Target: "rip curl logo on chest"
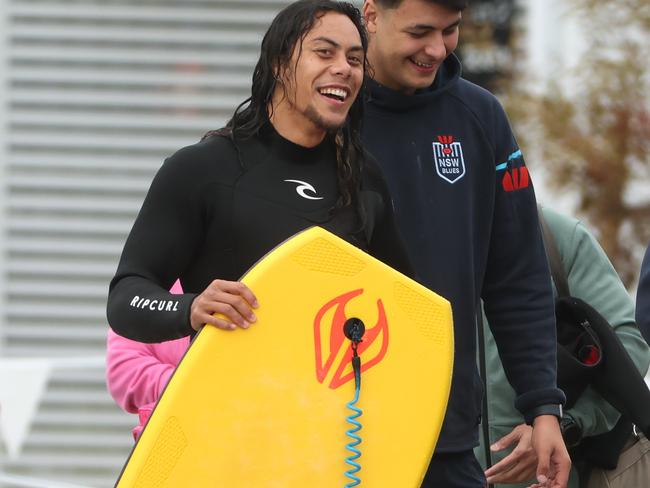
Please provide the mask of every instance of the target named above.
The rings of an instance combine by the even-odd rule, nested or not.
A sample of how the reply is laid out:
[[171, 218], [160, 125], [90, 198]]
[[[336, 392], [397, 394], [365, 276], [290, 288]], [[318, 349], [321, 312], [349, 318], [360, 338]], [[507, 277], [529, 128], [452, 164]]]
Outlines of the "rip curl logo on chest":
[[316, 189], [309, 183], [300, 180], [292, 179], [286, 179], [285, 182], [293, 183], [297, 185], [296, 187], [296, 191], [298, 195], [305, 199], [312, 200], [321, 200], [324, 198], [317, 195]]
[[466, 170], [461, 143], [457, 141], [454, 141], [454, 137], [449, 135], [437, 136], [438, 142], [433, 142], [433, 157], [437, 175], [449, 183], [453, 184], [465, 176]]

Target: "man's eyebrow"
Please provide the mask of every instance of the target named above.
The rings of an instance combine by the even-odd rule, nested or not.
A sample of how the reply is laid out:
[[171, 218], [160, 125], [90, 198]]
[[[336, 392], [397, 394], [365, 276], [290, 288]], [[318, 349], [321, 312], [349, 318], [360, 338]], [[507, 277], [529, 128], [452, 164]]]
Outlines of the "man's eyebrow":
[[[433, 30], [437, 30], [437, 28], [436, 27], [429, 24], [416, 24], [409, 27], [410, 29], [419, 30], [427, 30], [431, 31]], [[459, 17], [459, 19], [445, 27], [440, 30], [445, 31], [456, 27], [461, 23], [461, 19]]]
[[[311, 42], [317, 42], [319, 41], [327, 43], [331, 45], [336, 48], [341, 48], [341, 45], [337, 42], [330, 38], [322, 36], [319, 36], [319, 37], [312, 39]], [[353, 51], [363, 51], [363, 47], [360, 45], [356, 45], [349, 48], [348, 47], [348, 52]]]
[[316, 42], [320, 41], [325, 42], [335, 47], [340, 47], [340, 44], [330, 38], [324, 37], [325, 36], [320, 36], [315, 38], [310, 42]]

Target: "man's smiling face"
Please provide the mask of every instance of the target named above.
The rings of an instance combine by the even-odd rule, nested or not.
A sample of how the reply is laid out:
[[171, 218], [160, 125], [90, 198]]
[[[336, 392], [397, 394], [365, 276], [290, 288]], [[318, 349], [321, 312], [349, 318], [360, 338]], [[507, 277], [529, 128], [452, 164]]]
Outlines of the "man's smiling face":
[[377, 4], [374, 0], [366, 0], [364, 7], [364, 15], [371, 40], [368, 54], [371, 66], [374, 71], [373, 77], [376, 81], [389, 88], [406, 93], [412, 93], [417, 89], [426, 88], [433, 83], [439, 67], [442, 63], [455, 49], [458, 43], [461, 12], [427, 0], [404, 0], [395, 8], [387, 8]]
[[321, 16], [304, 38], [296, 44], [290, 63], [281, 74], [281, 84], [276, 90], [273, 106], [273, 124], [286, 128], [290, 126], [293, 130], [313, 132], [336, 130], [344, 124], [351, 106], [355, 100], [363, 83], [365, 55], [358, 30], [349, 18], [342, 14], [330, 12]]

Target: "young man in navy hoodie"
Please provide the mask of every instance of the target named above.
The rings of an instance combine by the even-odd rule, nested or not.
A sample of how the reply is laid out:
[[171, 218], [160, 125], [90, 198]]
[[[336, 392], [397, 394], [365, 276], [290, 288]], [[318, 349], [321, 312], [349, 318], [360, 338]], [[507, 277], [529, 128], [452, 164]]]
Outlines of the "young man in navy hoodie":
[[516, 406], [533, 427], [533, 447], [538, 458], [537, 486], [566, 487], [571, 462], [562, 439], [559, 422], [564, 395], [556, 386], [556, 342], [552, 288], [537, 219], [536, 203], [531, 179], [502, 107], [490, 93], [460, 77], [460, 63], [453, 53], [458, 41], [461, 16], [466, 0], [365, 0], [363, 10], [371, 41], [368, 54], [373, 76], [364, 124], [364, 142], [384, 171], [390, 187], [399, 224], [415, 269], [423, 283], [452, 302], [455, 328], [455, 362], [452, 389], [443, 430], [422, 487], [463, 488], [483, 487], [486, 479], [471, 449], [477, 444], [481, 410], [482, 386], [476, 367], [476, 315], [478, 302], [482, 298], [490, 324], [499, 324], [492, 330], [509, 380], [517, 393]]

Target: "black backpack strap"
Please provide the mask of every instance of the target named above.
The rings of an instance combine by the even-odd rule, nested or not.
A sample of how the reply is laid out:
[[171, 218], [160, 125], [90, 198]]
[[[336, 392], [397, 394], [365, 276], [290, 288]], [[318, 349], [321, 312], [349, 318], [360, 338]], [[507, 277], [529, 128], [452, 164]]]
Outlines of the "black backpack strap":
[[564, 270], [556, 241], [552, 234], [544, 217], [541, 205], [538, 204], [538, 214], [542, 237], [546, 251], [553, 281], [554, 281], [559, 297], [566, 297], [570, 296], [570, 290], [565, 270]]
[[[485, 339], [485, 335], [481, 300], [479, 300], [477, 305], [476, 320], [478, 335], [479, 365], [479, 371], [483, 387], [481, 422], [482, 430], [484, 452], [486, 464], [486, 469], [492, 468], [492, 461], [490, 447], [491, 443], [489, 433], [489, 413], [488, 400], [487, 379], [486, 362]], [[495, 486], [489, 483], [488, 488], [492, 488]]]

